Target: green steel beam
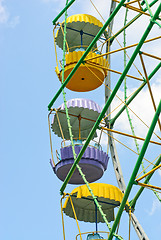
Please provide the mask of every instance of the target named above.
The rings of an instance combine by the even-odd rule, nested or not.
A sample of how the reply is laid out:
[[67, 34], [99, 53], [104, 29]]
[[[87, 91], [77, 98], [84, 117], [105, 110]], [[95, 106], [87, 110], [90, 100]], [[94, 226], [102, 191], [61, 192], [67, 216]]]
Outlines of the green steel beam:
[[[144, 189], [144, 187], [140, 187], [140, 188], [136, 195], [133, 199], [133, 200], [130, 201], [131, 208], [133, 208], [134, 210], [136, 202], [143, 191]], [[151, 178], [154, 173], [153, 171], [152, 173], [148, 175], [145, 179], [144, 183], [147, 184]], [[161, 160], [161, 154], [160, 156], [155, 164], [155, 167], [154, 165], [153, 169], [160, 164]]]
[[147, 0], [144, 0], [145, 3], [151, 17], [153, 17], [153, 14], [150, 8], [150, 6]]
[[97, 41], [103, 33], [109, 24], [115, 16], [122, 6], [123, 4], [126, 0], [121, 0], [120, 2], [110, 16], [106, 22], [100, 30], [96, 36], [88, 47], [83, 55], [77, 63], [64, 82], [61, 86], [58, 91], [55, 95], [53, 99], [51, 101], [48, 106], [48, 110], [50, 111], [52, 106], [58, 97], [61, 93], [62, 91], [70, 80], [81, 64], [92, 48]]
[[158, 118], [161, 111], [161, 100], [159, 104], [159, 105], [156, 111], [150, 127], [143, 145], [139, 156], [135, 166], [129, 182], [125, 192], [120, 206], [116, 217], [109, 235], [108, 240], [112, 240], [113, 236], [114, 233], [120, 220], [122, 213], [124, 209], [134, 182], [139, 169], [144, 156], [150, 140], [155, 127], [157, 123]]
[[63, 14], [73, 3], [75, 0], [71, 0], [65, 7], [57, 16], [52, 22], [54, 26], [57, 21]]
[[[127, 65], [119, 79], [115, 87], [105, 105], [96, 122], [88, 136], [86, 141], [78, 155], [76, 160], [72, 166], [60, 190], [60, 193], [63, 194], [65, 188], [72, 175], [76, 168], [76, 166], [79, 162], [89, 143], [93, 136], [101, 121], [110, 105], [117, 92], [123, 81], [130, 68], [133, 63], [143, 44], [151, 29], [154, 24], [154, 21], [150, 21], [150, 22], [141, 39], [131, 57]], [[153, 20], [157, 19], [156, 18], [159, 14], [161, 10], [161, 4], [160, 4], [154, 15]]]
[[[151, 17], [152, 19], [153, 15], [153, 14], [150, 8], [150, 6], [147, 0], [144, 0], [145, 3]], [[161, 29], [161, 24], [156, 21], [155, 22]], [[160, 19], [159, 18], [159, 20], [160, 20]]]
[[161, 29], [161, 24], [159, 22], [155, 21], [155, 22]]
[[[123, 106], [121, 110], [120, 108], [120, 110], [115, 116], [115, 117], [110, 120], [110, 126], [113, 126], [115, 121], [116, 121], [116, 120], [126, 108], [126, 106], [128, 106], [131, 102], [138, 94], [143, 88], [147, 83], [145, 81], [140, 87], [129, 99], [126, 103], [127, 104]], [[148, 77], [149, 80], [151, 80], [151, 79], [155, 74], [161, 67], [161, 61], [151, 73]]]
[[[121, 29], [120, 28], [120, 32], [119, 30], [115, 35], [110, 38], [110, 40], [111, 44], [113, 40], [121, 33], [129, 26], [136, 20], [141, 16], [142, 16], [142, 13], [140, 13], [137, 15], [129, 22]], [[151, 7], [157, 2], [159, 1], [157, 0], [152, 1], [149, 5]], [[147, 6], [146, 8], [141, 11], [146, 12], [148, 10]]]

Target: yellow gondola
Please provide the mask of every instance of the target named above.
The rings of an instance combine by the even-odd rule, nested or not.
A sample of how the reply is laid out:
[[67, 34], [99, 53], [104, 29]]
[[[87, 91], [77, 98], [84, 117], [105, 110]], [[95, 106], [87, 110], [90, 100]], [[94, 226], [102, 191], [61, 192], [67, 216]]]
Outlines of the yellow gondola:
[[[79, 233], [76, 237], [76, 240], [81, 239], [85, 239], [84, 236], [88, 240], [98, 239], [107, 240], [109, 232], [99, 231], [98, 232], [98, 228], [97, 224], [100, 222], [105, 222], [97, 207], [88, 189], [87, 185], [83, 185], [76, 188], [69, 194], [63, 196], [62, 199], [66, 198], [64, 205], [63, 207], [61, 199], [61, 210], [68, 216], [75, 219], [78, 227]], [[124, 195], [121, 190], [114, 186], [109, 184], [99, 183], [90, 183], [89, 186], [100, 204], [103, 211], [106, 216], [107, 221], [109, 222], [114, 220], [114, 208], [118, 207], [122, 201]], [[78, 220], [86, 222], [96, 223], [96, 227], [96, 231], [81, 232], [79, 225]], [[125, 209], [129, 212], [129, 204], [130, 203], [126, 202]], [[63, 227], [64, 225], [64, 218], [62, 216], [63, 223]], [[63, 234], [65, 240], [65, 231]], [[64, 226], [62, 230], [64, 231]], [[117, 237], [114, 239], [118, 239]]]
[[[77, 14], [67, 18], [66, 31], [66, 46], [67, 52], [65, 56], [64, 76], [64, 80], [66, 79], [77, 63], [83, 55], [85, 51], [89, 45], [103, 25], [99, 20], [92, 16], [87, 14]], [[74, 75], [71, 79], [66, 86], [69, 90], [80, 92], [85, 92], [93, 90], [101, 86], [104, 81], [104, 79], [107, 75], [108, 61], [100, 55], [101, 53], [97, 50], [97, 45], [96, 43], [91, 52], [90, 51], [85, 60], [88, 60], [88, 62], [83, 62], [77, 70]], [[64, 23], [62, 23], [56, 33], [55, 39], [55, 43], [62, 49], [63, 47]], [[62, 81], [62, 70], [58, 70], [58, 63], [55, 71], [60, 81]], [[107, 38], [107, 33], [105, 30], [104, 35], [104, 39]]]
[[[81, 65], [69, 82], [66, 86], [69, 89], [73, 91], [81, 92], [85, 92], [93, 90], [97, 88], [102, 85], [107, 74], [108, 61], [102, 57], [100, 57], [95, 59], [91, 60], [91, 63], [86, 63]], [[64, 73], [64, 80], [66, 79], [84, 53], [84, 51], [82, 51], [74, 52], [76, 51], [66, 54], [66, 63]], [[86, 59], [95, 57], [98, 55], [95, 53], [90, 52], [87, 57]], [[56, 68], [56, 74], [57, 74], [60, 81], [61, 81], [61, 79], [62, 71], [59, 72], [58, 68]]]
[[[63, 209], [64, 213], [68, 216], [72, 218], [75, 218], [72, 208], [70, 198], [71, 197], [75, 211], [77, 218], [79, 221], [90, 222], [96, 222], [96, 210], [94, 202], [92, 197], [86, 185], [83, 185], [76, 188], [71, 192], [70, 197], [67, 198], [64, 204]], [[120, 189], [114, 186], [109, 184], [99, 183], [91, 183], [89, 185], [92, 190], [94, 195], [97, 197], [97, 201], [101, 204], [103, 212], [106, 214], [106, 217], [109, 222], [114, 220], [114, 208], [120, 205], [121, 202], [123, 198], [123, 194]], [[104, 222], [103, 218], [99, 211], [97, 211], [97, 222]], [[129, 205], [127, 201], [126, 205], [126, 209], [128, 212], [128, 207]]]

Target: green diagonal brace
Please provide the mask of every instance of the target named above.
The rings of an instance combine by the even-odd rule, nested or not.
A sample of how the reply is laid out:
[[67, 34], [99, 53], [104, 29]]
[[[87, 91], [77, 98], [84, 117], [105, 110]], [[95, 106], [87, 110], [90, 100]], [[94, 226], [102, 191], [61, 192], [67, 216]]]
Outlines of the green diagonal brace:
[[[134, 200], [130, 201], [131, 208], [133, 208], [134, 210], [136, 202], [139, 197], [143, 191], [144, 189], [144, 187], [140, 187], [140, 188], [136, 195], [133, 199]], [[153, 171], [152, 173], [148, 175], [145, 179], [144, 183], [147, 184], [154, 173]], [[160, 156], [155, 164], [156, 165], [152, 168], [154, 168], [160, 164], [161, 160], [161, 154]]]
[[[110, 120], [110, 126], [113, 126], [115, 121], [116, 121], [116, 120], [126, 108], [126, 106], [128, 106], [131, 102], [138, 94], [143, 88], [147, 83], [145, 81], [140, 87], [129, 99], [126, 103], [127, 104], [123, 106], [120, 110], [115, 116], [115, 117]], [[151, 80], [151, 79], [155, 74], [161, 67], [161, 61], [151, 73], [148, 77], [149, 80]]]
[[[150, 8], [150, 6], [147, 0], [144, 0], [147, 8], [152, 19], [153, 15], [153, 14]], [[161, 29], [161, 24], [156, 21], [155, 22]], [[159, 20], [160, 20], [160, 19], [159, 18]]]
[[110, 16], [106, 22], [100, 30], [96, 36], [88, 47], [83, 55], [77, 63], [64, 82], [61, 86], [58, 91], [55, 95], [53, 99], [51, 101], [48, 106], [48, 110], [50, 111], [52, 106], [65, 87], [72, 77], [81, 64], [92, 48], [97, 41], [103, 33], [109, 24], [115, 16], [122, 6], [126, 0], [121, 0], [120, 2]]
[[[111, 44], [113, 40], [121, 33], [135, 21], [141, 16], [142, 16], [142, 13], [140, 13], [137, 15], [131, 20], [121, 29], [120, 28], [120, 32], [119, 30], [115, 35], [110, 38], [110, 40]], [[152, 1], [149, 5], [151, 7], [157, 2], [159, 1], [157, 0]], [[141, 11], [146, 12], [148, 10], [147, 6], [146, 8]]]
[[57, 16], [52, 22], [54, 26], [57, 21], [62, 15], [72, 4], [75, 0], [71, 0], [64, 8]]
[[[72, 166], [60, 190], [61, 194], [63, 194], [65, 188], [72, 175], [76, 168], [76, 166], [79, 162], [89, 143], [93, 136], [101, 121], [110, 105], [117, 92], [130, 68], [133, 63], [143, 44], [151, 29], [155, 22], [151, 21], [148, 26], [140, 41], [137, 46], [128, 63], [122, 74], [115, 87], [105, 105], [97, 120], [90, 133], [86, 141], [78, 155], [76, 160]], [[159, 14], [161, 10], [161, 4], [160, 4], [154, 15], [153, 20], [157, 19], [156, 18]]]
[[113, 234], [115, 231], [119, 222], [123, 211], [133, 185], [137, 174], [141, 164], [142, 160], [144, 156], [150, 140], [155, 127], [159, 117], [159, 115], [161, 111], [161, 100], [159, 104], [159, 105], [156, 111], [150, 127], [143, 145], [139, 156], [135, 166], [129, 182], [127, 187], [123, 198], [120, 206], [115, 220], [113, 224], [112, 229], [110, 232], [108, 239], [108, 240], [112, 240]]

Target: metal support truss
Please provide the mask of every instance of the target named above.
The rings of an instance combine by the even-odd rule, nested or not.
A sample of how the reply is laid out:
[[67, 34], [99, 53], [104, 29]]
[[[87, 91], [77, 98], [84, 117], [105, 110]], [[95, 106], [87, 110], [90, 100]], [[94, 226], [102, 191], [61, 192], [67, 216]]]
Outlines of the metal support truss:
[[[113, 137], [113, 133], [111, 132], [109, 132], [109, 136], [108, 138], [111, 155], [112, 160], [116, 178], [117, 180], [118, 185], [121, 191], [124, 193], [126, 189], [126, 187], [122, 171], [119, 159], [117, 152], [116, 146], [115, 145], [115, 141]], [[143, 229], [137, 218], [134, 213], [131, 213], [131, 220], [134, 228], [140, 240], [149, 240], [149, 239]], [[105, 85], [109, 88], [105, 87], [105, 103], [106, 103], [111, 93], [109, 89], [111, 89], [111, 85], [110, 72], [108, 72], [108, 74], [105, 80]], [[111, 4], [111, 6], [110, 15], [114, 9], [116, 5], [116, 3], [112, 1]], [[109, 128], [110, 114], [107, 120], [107, 117], [106, 119], [106, 123]], [[111, 33], [109, 29], [108, 34], [108, 38], [112, 39], [111, 38]], [[109, 114], [111, 110], [110, 107], [109, 107], [107, 111], [107, 115]], [[110, 24], [110, 29], [112, 29], [113, 24], [113, 20]], [[109, 64], [110, 66], [110, 54], [108, 57]], [[110, 46], [108, 50], [110, 51]]]
[[[130, 193], [135, 180], [137, 174], [139, 170], [141, 163], [146, 151], [150, 140], [157, 122], [161, 111], [161, 100], [156, 111], [150, 127], [146, 137], [140, 153], [134, 168], [130, 179], [127, 187], [122, 201], [120, 206], [116, 217], [109, 235], [108, 240], [112, 240], [113, 236], [113, 234], [115, 231], [119, 222], [124, 209], [125, 205]], [[159, 10], [161, 10], [161, 3], [157, 10], [154, 16], [154, 17], [159, 15], [156, 14], [160, 12]]]

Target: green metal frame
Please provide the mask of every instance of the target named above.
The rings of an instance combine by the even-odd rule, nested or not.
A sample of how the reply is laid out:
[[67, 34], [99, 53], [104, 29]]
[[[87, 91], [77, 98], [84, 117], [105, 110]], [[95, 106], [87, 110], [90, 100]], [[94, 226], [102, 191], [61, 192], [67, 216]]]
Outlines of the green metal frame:
[[[139, 88], [129, 99], [126, 103], [127, 104], [123, 106], [120, 110], [115, 116], [116, 117], [113, 117], [110, 121], [110, 126], [113, 126], [118, 117], [119, 117], [126, 108], [126, 106], [128, 106], [132, 101], [145, 86], [146, 86], [147, 82], [144, 82]], [[148, 77], [148, 78], [150, 81], [155, 74], [161, 67], [161, 61], [151, 73]]]
[[[128, 27], [135, 21], [144, 14], [140, 13], [137, 15], [129, 22], [121, 29], [120, 28], [120, 32], [119, 30], [115, 35], [110, 38], [110, 42], [112, 43], [115, 38], [120, 34]], [[157, 0], [152, 1], [149, 5], [149, 7], [151, 7], [157, 2], [159, 1]], [[146, 8], [141, 11], [146, 12], [148, 10], [147, 6]]]
[[[113, 234], [115, 231], [119, 222], [123, 211], [127, 201], [133, 185], [137, 174], [144, 156], [150, 140], [153, 132], [158, 120], [161, 110], [161, 100], [156, 111], [150, 127], [143, 145], [139, 156], [133, 171], [129, 182], [125, 192], [124, 195], [123, 199], [120, 206], [116, 217], [109, 235], [108, 240], [112, 240]], [[161, 8], [161, 3], [160, 6]]]
[[57, 21], [63, 14], [75, 1], [76, 0], [71, 0], [64, 8], [57, 16], [52, 22], [54, 26], [55, 25]]
[[[153, 13], [152, 12], [149, 4], [147, 0], [144, 0], [147, 8], [152, 19], [153, 16]], [[161, 24], [155, 20], [155, 22], [161, 29]], [[159, 20], [160, 20], [160, 19], [159, 18]]]
[[[112, 240], [113, 236], [113, 234], [116, 230], [117, 226], [119, 222], [123, 211], [129, 195], [131, 191], [133, 185], [137, 174], [141, 164], [142, 160], [144, 156], [149, 143], [151, 137], [156, 124], [159, 117], [159, 115], [161, 111], [161, 100], [156, 111], [152, 122], [150, 127], [146, 138], [143, 145], [137, 161], [132, 174], [126, 190], [122, 201], [119, 209], [115, 220], [109, 235], [108, 240]], [[142, 37], [131, 58], [135, 55], [136, 54], [134, 54], [139, 47], [138, 46], [142, 45], [148, 35], [154, 24], [156, 19], [161, 11], [161, 5], [160, 3], [152, 19]], [[130, 63], [128, 63], [125, 69], [126, 69], [129, 64]]]
[[[135, 207], [136, 202], [140, 196], [144, 189], [144, 187], [140, 187], [140, 188], [136, 195], [133, 199], [133, 200], [130, 201], [130, 205], [133, 210]], [[147, 184], [153, 175], [154, 173], [153, 171], [152, 173], [148, 175], [145, 179], [144, 183]], [[154, 168], [160, 164], [161, 160], [161, 156], [160, 156], [155, 164], [156, 165], [152, 168]]]
[[[132, 121], [132, 117], [131, 119], [130, 114], [128, 107], [126, 107], [126, 111], [130, 126], [131, 130], [133, 136], [136, 136], [134, 128]], [[126, 81], [127, 77], [125, 77], [124, 82], [124, 93], [125, 105], [127, 101], [127, 86]], [[137, 150], [138, 156], [140, 153], [140, 151], [138, 142], [136, 138], [134, 138], [134, 142]], [[127, 7], [125, 14], [124, 26], [126, 25], [128, 12], [129, 9]], [[124, 35], [123, 33], [124, 38], [123, 45], [124, 43], [124, 47], [126, 47], [126, 29], [124, 29]], [[124, 51], [124, 69], [126, 66], [126, 61], [127, 63], [126, 54], [126, 48]], [[158, 193], [154, 190], [152, 190], [160, 202], [161, 202], [161, 199]], [[146, 173], [144, 165], [144, 161], [143, 160], [141, 164], [143, 171], [144, 175]], [[151, 11], [151, 9], [150, 8], [149, 3], [148, 5], [147, 0], [145, 0], [146, 2], [147, 9]], [[151, 12], [151, 17], [153, 16]], [[148, 184], [150, 183], [148, 182], [147, 182]], [[129, 0], [128, 1], [129, 3]], [[145, 81], [146, 83], [146, 80]]]

